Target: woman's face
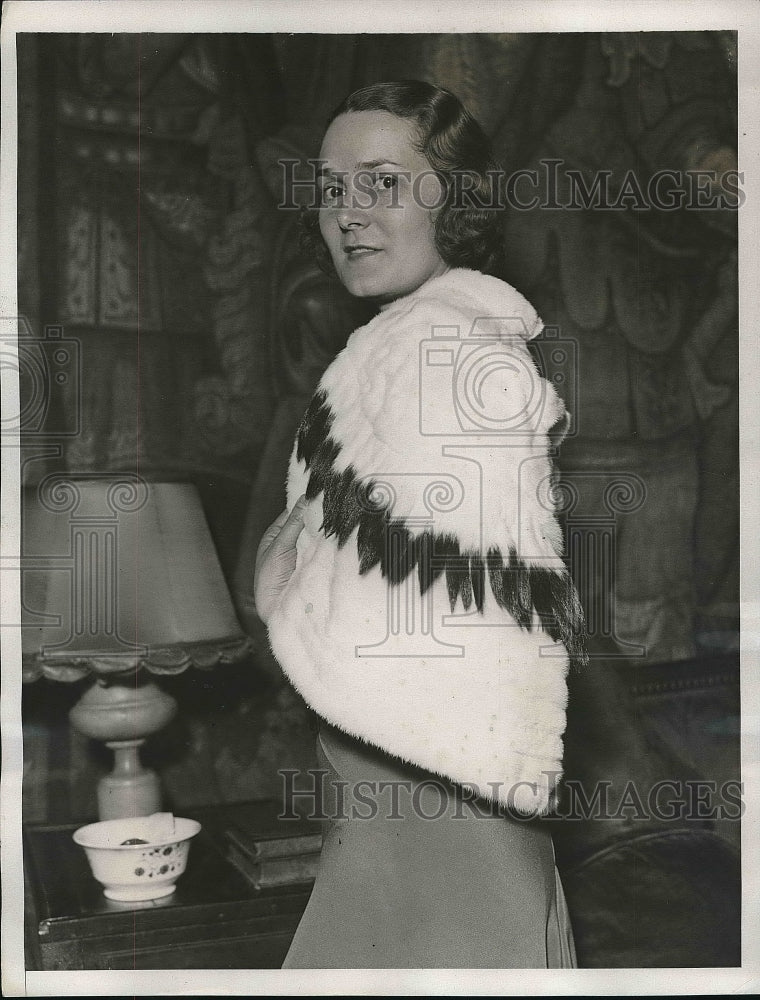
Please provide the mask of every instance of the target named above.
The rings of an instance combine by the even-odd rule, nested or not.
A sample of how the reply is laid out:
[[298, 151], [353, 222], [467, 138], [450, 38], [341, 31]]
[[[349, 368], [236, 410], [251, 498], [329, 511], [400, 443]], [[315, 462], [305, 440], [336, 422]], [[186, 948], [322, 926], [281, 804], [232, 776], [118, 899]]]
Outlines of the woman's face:
[[434, 238], [434, 221], [443, 196], [442, 185], [424, 156], [414, 148], [411, 122], [383, 111], [346, 112], [332, 122], [322, 143], [320, 184], [321, 202], [319, 225], [340, 280], [352, 295], [388, 302], [415, 290], [430, 278], [445, 272], [448, 268], [437, 251]]

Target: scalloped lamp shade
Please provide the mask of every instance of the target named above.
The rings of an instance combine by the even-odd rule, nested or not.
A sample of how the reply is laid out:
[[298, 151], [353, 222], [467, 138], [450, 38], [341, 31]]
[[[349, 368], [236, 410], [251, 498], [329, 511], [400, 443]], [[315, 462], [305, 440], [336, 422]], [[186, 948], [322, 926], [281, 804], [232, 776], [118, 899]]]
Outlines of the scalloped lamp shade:
[[97, 786], [100, 819], [152, 814], [161, 808], [160, 786], [155, 773], [142, 767], [138, 751], [145, 738], [166, 725], [176, 712], [176, 702], [146, 675], [179, 673], [191, 665], [204, 669], [243, 658], [250, 649], [250, 640], [240, 629], [195, 487], [184, 483], [148, 483], [135, 476], [103, 476], [84, 479], [58, 474], [25, 491], [22, 519], [22, 638], [24, 681], [47, 678], [71, 683], [93, 674], [96, 679], [69, 714], [74, 727], [91, 738], [103, 740], [115, 751], [115, 768]]
[[152, 673], [176, 673], [191, 665], [210, 667], [225, 658], [244, 653], [248, 643], [238, 623], [195, 486], [178, 483], [146, 483], [140, 480], [105, 478], [80, 481], [59, 477], [27, 492], [23, 514], [23, 645], [25, 680], [43, 675], [52, 679], [73, 680], [92, 672], [103, 675], [145, 665]]

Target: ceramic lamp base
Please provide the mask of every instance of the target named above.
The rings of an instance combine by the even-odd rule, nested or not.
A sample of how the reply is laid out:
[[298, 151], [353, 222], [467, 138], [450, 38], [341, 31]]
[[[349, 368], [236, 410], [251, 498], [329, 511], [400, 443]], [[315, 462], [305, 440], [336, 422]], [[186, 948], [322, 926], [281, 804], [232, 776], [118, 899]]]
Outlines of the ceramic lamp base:
[[161, 810], [161, 791], [158, 777], [153, 771], [143, 767], [138, 751], [147, 736], [158, 731], [171, 720], [176, 711], [176, 701], [151, 682], [132, 674], [117, 681], [97, 682], [90, 687], [70, 713], [71, 724], [79, 731], [92, 738], [102, 740], [115, 752], [114, 770], [100, 780], [98, 787], [99, 818], [103, 820], [150, 815]]
[[105, 745], [114, 751], [114, 770], [99, 780], [97, 792], [99, 818], [103, 820], [134, 816], [145, 816], [160, 811], [162, 798], [159, 780], [155, 772], [142, 766], [139, 755], [139, 748], [144, 742], [144, 738], [128, 741], [108, 741]]

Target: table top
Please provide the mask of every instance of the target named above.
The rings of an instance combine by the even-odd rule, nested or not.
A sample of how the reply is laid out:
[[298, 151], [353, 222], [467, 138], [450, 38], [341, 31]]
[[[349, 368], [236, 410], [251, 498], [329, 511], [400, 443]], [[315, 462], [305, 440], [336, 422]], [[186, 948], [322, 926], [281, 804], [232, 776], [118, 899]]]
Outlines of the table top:
[[27, 884], [32, 896], [40, 940], [46, 942], [121, 933], [127, 926], [135, 932], [208, 921], [221, 921], [302, 911], [311, 891], [310, 883], [256, 890], [225, 856], [223, 829], [231, 823], [244, 822], [263, 836], [287, 833], [302, 835], [305, 829], [319, 829], [314, 823], [277, 820], [278, 803], [265, 801], [183, 810], [183, 814], [201, 821], [202, 829], [192, 842], [186, 870], [178, 880], [175, 892], [161, 899], [126, 903], [106, 899], [100, 884], [93, 878], [83, 849], [72, 841], [72, 832], [84, 823], [60, 825], [29, 825], [24, 828]]

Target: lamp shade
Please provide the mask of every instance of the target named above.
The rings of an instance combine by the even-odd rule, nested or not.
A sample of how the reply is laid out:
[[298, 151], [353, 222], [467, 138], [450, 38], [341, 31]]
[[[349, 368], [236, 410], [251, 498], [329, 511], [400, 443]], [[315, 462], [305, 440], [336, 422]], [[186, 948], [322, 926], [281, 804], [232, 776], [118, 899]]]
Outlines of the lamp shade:
[[202, 669], [241, 658], [249, 649], [249, 640], [240, 629], [195, 486], [181, 483], [149, 483], [136, 476], [102, 476], [83, 479], [58, 474], [25, 491], [22, 519], [22, 636], [25, 680], [44, 676], [58, 680], [77, 680], [89, 673], [113, 674], [143, 666], [154, 673], [179, 673], [191, 664]]

